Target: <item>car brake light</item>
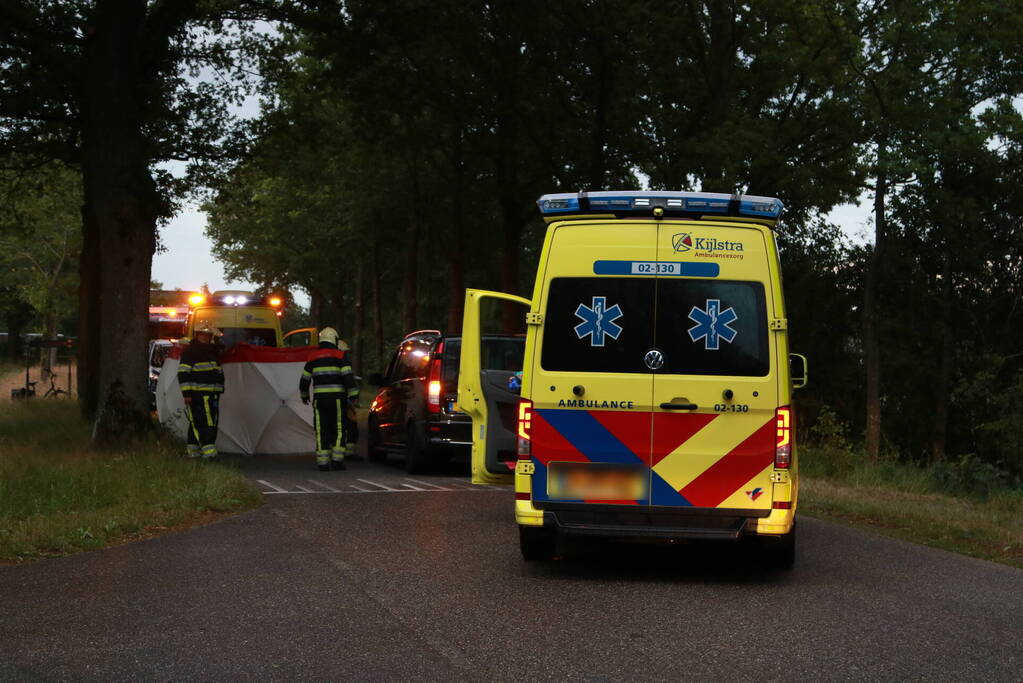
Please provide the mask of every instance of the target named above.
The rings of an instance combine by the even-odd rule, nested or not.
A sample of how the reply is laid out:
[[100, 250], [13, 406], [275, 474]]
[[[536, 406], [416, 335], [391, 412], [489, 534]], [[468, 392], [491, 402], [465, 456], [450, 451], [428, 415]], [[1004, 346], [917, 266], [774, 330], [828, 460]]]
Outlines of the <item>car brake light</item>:
[[792, 433], [791, 407], [787, 406], [777, 408], [776, 413], [777, 439], [775, 457], [775, 468], [789, 468], [791, 463]]
[[519, 404], [518, 416], [517, 441], [517, 455], [519, 459], [531, 459], [531, 422], [532, 404], [530, 400], [522, 399]]
[[427, 407], [429, 413], [439, 413], [441, 404], [440, 398], [441, 392], [441, 365], [442, 361], [439, 354], [443, 349], [443, 344], [438, 346], [437, 353], [431, 363], [428, 380]]

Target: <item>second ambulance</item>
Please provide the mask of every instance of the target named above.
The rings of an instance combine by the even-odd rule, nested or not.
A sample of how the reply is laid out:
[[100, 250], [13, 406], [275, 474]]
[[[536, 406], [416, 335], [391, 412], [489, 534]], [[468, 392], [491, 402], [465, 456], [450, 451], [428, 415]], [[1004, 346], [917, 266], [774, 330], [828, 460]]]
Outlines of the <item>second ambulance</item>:
[[[626, 191], [544, 195], [537, 203], [548, 226], [531, 299], [478, 290], [466, 291], [458, 406], [473, 418], [473, 482], [486, 484], [515, 482], [515, 515], [526, 560], [551, 559], [562, 535], [659, 540], [755, 538], [764, 544], [764, 560], [781, 568], [793, 565], [798, 481], [791, 404], [791, 388], [805, 383], [805, 359], [794, 355], [795, 381], [792, 376], [778, 252], [773, 230], [783, 209], [780, 200], [765, 197], [683, 192]], [[507, 395], [480, 365], [483, 306], [496, 301], [521, 306], [527, 324], [520, 400], [516, 406], [507, 406]], [[512, 425], [500, 416], [517, 415]]]

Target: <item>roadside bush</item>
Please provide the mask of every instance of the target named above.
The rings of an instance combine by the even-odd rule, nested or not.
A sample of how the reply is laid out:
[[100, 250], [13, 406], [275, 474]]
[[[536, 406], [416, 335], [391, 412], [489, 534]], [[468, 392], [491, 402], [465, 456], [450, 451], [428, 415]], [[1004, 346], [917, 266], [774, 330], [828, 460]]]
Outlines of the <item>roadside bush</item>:
[[934, 482], [936, 491], [957, 495], [966, 495], [987, 498], [996, 492], [1009, 490], [1014, 483], [1012, 474], [992, 463], [984, 461], [973, 454], [967, 454], [955, 461], [938, 462], [928, 470]]
[[808, 431], [799, 455], [801, 471], [812, 475], [833, 477], [847, 475], [855, 469], [859, 458], [853, 453], [853, 447], [848, 435], [848, 428], [826, 404], [821, 409], [814, 424]]

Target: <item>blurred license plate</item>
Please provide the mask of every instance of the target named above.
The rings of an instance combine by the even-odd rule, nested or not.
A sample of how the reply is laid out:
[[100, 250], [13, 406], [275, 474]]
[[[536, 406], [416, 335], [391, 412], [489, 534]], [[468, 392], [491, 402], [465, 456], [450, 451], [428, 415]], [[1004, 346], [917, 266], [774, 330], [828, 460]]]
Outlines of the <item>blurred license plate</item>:
[[600, 500], [613, 501], [636, 500], [646, 498], [647, 490], [648, 470], [644, 467], [623, 467], [619, 465], [611, 465], [587, 463], [549, 463], [548, 494], [552, 499], [596, 501]]

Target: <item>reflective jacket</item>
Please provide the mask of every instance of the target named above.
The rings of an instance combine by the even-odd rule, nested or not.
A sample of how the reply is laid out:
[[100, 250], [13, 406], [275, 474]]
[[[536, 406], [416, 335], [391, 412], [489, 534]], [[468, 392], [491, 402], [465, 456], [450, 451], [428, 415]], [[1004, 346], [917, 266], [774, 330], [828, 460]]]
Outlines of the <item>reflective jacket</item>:
[[308, 399], [310, 384], [313, 384], [313, 398], [341, 398], [353, 399], [357, 398], [358, 390], [347, 354], [330, 345], [322, 344], [320, 348], [311, 352], [305, 365], [299, 388], [302, 399]]
[[193, 339], [182, 353], [178, 370], [178, 378], [183, 396], [191, 396], [197, 394], [223, 393], [224, 389], [224, 375], [220, 362], [221, 346], [212, 343], [205, 344]]

